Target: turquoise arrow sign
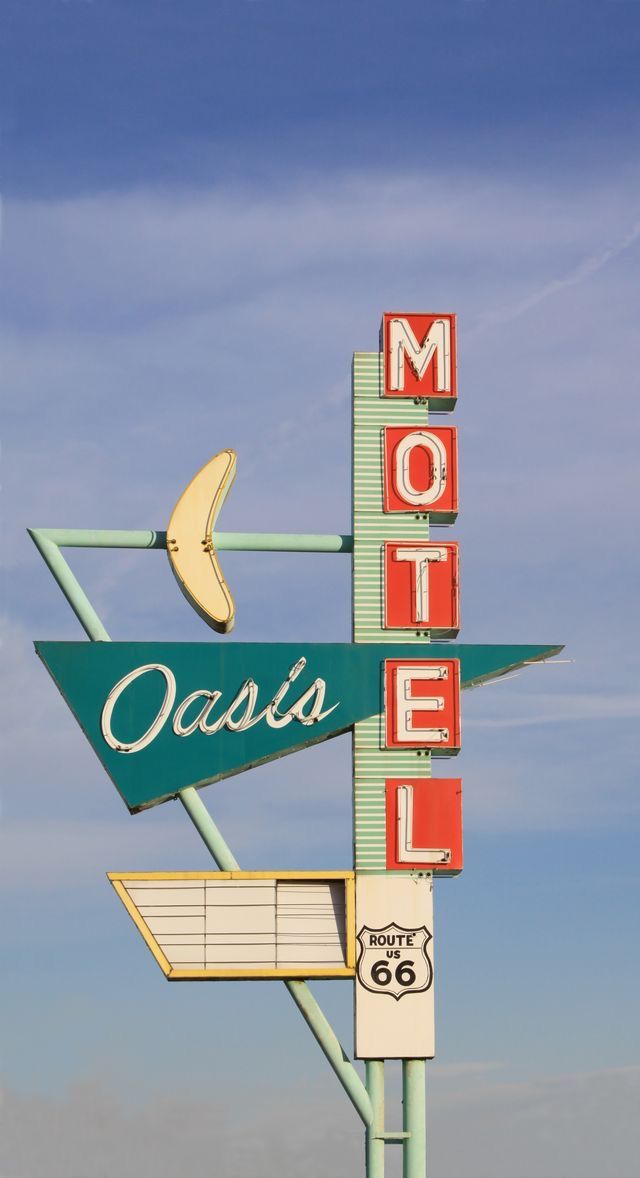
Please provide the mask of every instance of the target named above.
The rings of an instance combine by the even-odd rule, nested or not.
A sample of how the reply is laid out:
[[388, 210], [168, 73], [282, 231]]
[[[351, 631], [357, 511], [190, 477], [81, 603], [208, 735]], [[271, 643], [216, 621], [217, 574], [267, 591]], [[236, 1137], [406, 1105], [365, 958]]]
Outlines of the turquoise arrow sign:
[[385, 659], [459, 659], [462, 687], [469, 687], [507, 673], [520, 665], [555, 655], [562, 647], [545, 645], [477, 645], [432, 643], [418, 653], [415, 644], [221, 643], [81, 643], [37, 641], [36, 649], [91, 744], [130, 810], [135, 812], [167, 800], [189, 786], [200, 787], [345, 732], [357, 722], [384, 711], [382, 666]]

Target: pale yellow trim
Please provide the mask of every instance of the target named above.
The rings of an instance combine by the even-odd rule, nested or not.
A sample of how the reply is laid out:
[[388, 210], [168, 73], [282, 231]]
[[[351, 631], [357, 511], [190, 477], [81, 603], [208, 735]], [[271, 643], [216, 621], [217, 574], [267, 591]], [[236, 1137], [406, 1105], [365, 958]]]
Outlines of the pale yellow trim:
[[155, 959], [166, 976], [171, 976], [171, 965], [159, 946], [121, 882], [116, 878], [109, 877], [114, 888]]
[[345, 879], [345, 915], [346, 937], [346, 963], [351, 973], [355, 973], [356, 954], [355, 909], [355, 873], [350, 873]]
[[238, 879], [281, 879], [324, 880], [343, 879], [347, 881], [354, 881], [356, 874], [352, 871], [241, 871], [226, 872], [214, 870], [212, 871], [159, 872], [148, 871], [142, 872], [133, 871], [129, 872], [108, 872], [107, 877], [112, 882], [126, 880], [163, 880]]
[[248, 979], [259, 980], [282, 979], [305, 979], [310, 978], [319, 979], [342, 978], [353, 977], [355, 973], [355, 968], [347, 967], [337, 967], [333, 968], [316, 968], [307, 970], [279, 968], [255, 970], [239, 969], [222, 970], [218, 969], [187, 970], [173, 969], [167, 975], [170, 980], [237, 980]]

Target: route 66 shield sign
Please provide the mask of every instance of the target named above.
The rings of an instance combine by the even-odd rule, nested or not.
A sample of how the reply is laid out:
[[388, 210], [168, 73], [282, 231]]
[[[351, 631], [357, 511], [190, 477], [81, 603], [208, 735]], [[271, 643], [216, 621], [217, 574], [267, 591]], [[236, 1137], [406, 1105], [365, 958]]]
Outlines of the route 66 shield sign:
[[357, 975], [360, 982], [366, 989], [374, 993], [391, 995], [397, 1001], [408, 994], [414, 994], [429, 990], [433, 980], [433, 969], [428, 953], [428, 945], [433, 936], [424, 924], [410, 929], [393, 922], [381, 928], [371, 928], [365, 925], [356, 933], [360, 948], [357, 965]]

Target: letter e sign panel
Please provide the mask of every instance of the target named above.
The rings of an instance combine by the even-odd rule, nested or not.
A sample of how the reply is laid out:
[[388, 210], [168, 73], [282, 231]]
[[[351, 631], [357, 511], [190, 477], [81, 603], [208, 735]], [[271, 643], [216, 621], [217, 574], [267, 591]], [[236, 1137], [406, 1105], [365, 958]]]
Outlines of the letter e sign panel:
[[389, 513], [429, 513], [432, 522], [442, 524], [453, 523], [457, 517], [458, 507], [457, 450], [457, 431], [452, 427], [424, 427], [390, 426], [384, 428], [384, 512]]
[[355, 1053], [357, 1058], [433, 1058], [435, 1050], [433, 980], [433, 908], [431, 876], [358, 875], [356, 879], [356, 918]]
[[462, 779], [424, 778], [403, 778], [386, 779], [386, 870], [431, 870], [440, 875], [454, 875], [460, 873], [463, 867], [462, 826]]
[[459, 660], [401, 660], [387, 659], [385, 663], [385, 742], [387, 748], [422, 748], [452, 756], [460, 750], [460, 687]]

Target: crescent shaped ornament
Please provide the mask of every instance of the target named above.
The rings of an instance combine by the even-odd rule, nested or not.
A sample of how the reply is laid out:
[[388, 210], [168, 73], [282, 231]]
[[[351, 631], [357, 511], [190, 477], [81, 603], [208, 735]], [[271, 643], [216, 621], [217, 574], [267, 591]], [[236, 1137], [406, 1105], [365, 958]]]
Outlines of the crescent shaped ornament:
[[236, 452], [226, 449], [216, 455], [199, 470], [180, 497], [172, 513], [167, 530], [167, 550], [172, 570], [184, 595], [203, 620], [219, 632], [226, 633], [232, 629], [235, 621], [235, 608], [232, 596], [226, 583], [214, 548], [213, 531], [217, 517], [234, 479], [236, 471]]

